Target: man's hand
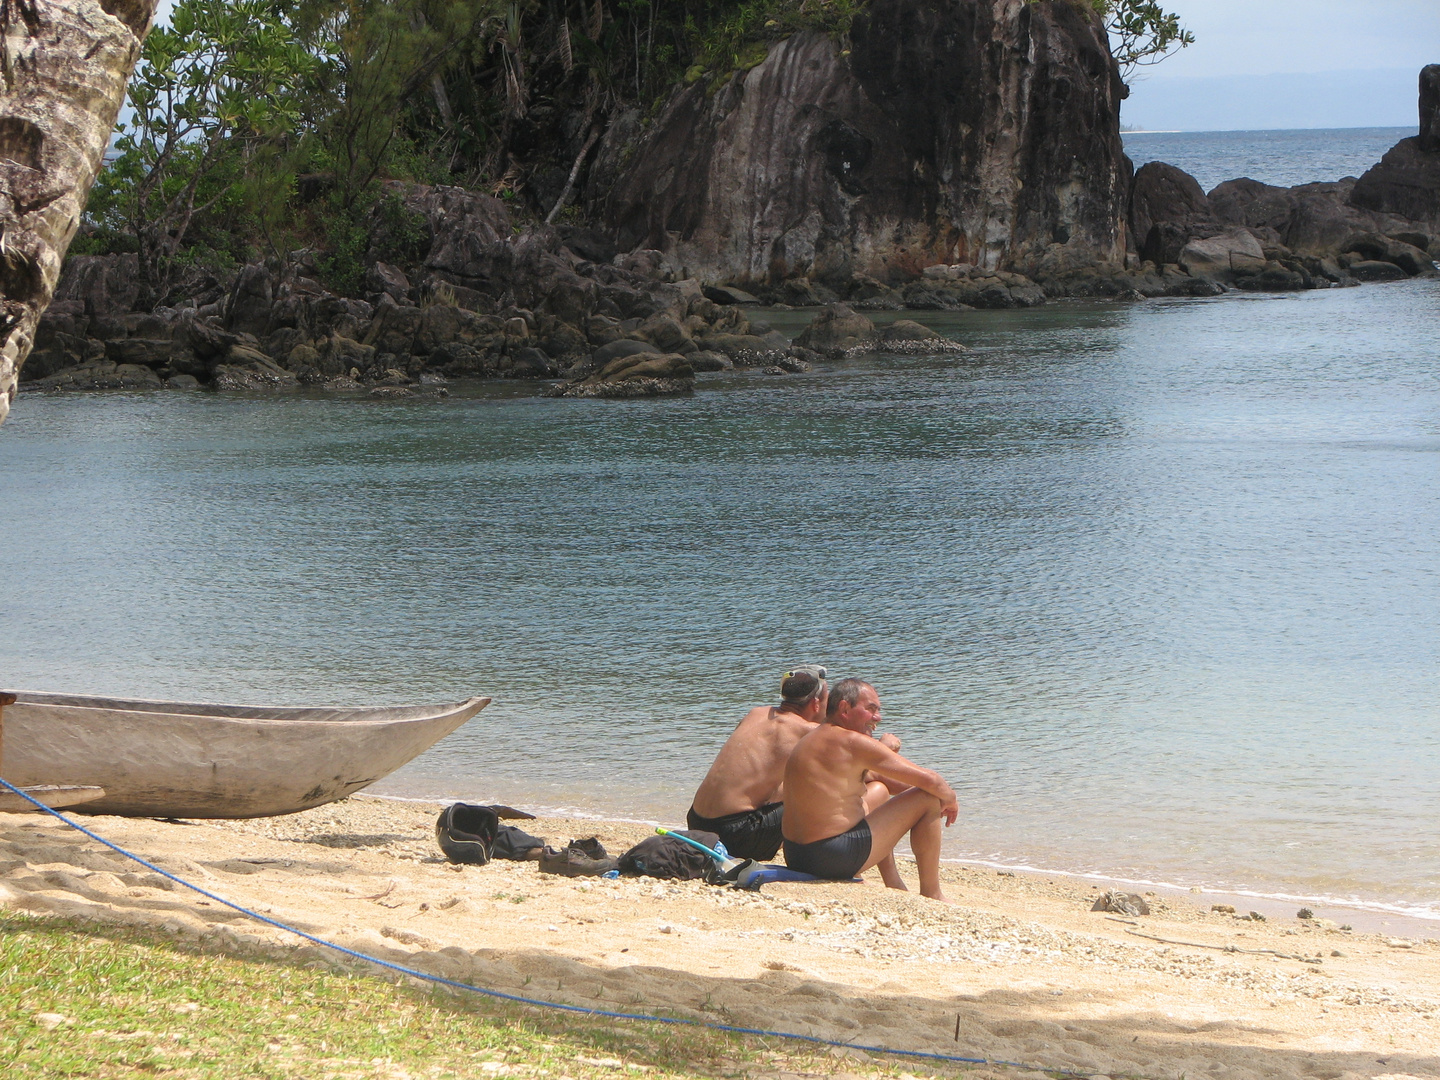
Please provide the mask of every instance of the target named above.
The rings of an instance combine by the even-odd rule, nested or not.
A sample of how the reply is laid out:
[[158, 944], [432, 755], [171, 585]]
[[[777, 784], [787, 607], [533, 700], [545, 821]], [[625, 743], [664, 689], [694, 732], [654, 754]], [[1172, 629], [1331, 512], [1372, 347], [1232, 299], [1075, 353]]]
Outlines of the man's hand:
[[878, 736], [878, 740], [881, 745], [894, 752], [899, 752], [901, 747], [901, 741], [898, 737], [891, 733], [887, 732]]
[[948, 784], [944, 784], [944, 794], [940, 796], [942, 804], [942, 813], [947, 827], [951, 825], [958, 819], [958, 802], [955, 794]]

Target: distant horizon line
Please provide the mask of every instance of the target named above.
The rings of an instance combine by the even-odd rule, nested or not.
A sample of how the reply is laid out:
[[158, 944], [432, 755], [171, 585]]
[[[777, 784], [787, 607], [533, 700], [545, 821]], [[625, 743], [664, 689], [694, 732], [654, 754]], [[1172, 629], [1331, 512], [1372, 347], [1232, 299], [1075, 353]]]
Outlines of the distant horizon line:
[[1146, 128], [1126, 129], [1122, 126], [1121, 135], [1160, 134], [1226, 134], [1256, 132], [1310, 132], [1333, 131], [1411, 131], [1418, 135], [1418, 125], [1395, 125], [1378, 124], [1374, 125], [1353, 125], [1341, 127], [1295, 127], [1249, 128], [1187, 129], [1152, 129]]

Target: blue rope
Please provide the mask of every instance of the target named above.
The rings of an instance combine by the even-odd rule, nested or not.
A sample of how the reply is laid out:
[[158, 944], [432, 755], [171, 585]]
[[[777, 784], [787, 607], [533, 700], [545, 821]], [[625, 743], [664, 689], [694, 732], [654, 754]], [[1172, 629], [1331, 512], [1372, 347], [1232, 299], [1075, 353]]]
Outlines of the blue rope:
[[604, 1018], [697, 1027], [737, 1034], [777, 1038], [825, 1046], [919, 1059], [969, 1064], [997, 1066], [1043, 1072], [1066, 1077], [1086, 1077], [1091, 1074], [992, 1059], [898, 1049], [835, 1041], [813, 1036], [737, 1026], [701, 1020], [602, 1010], [535, 999], [472, 985], [404, 966], [353, 950], [300, 930], [219, 896], [156, 865], [95, 833], [33, 797], [25, 791], [0, 778], [0, 785], [93, 840], [152, 871], [205, 897], [254, 919], [341, 954], [421, 980], [510, 1002]]

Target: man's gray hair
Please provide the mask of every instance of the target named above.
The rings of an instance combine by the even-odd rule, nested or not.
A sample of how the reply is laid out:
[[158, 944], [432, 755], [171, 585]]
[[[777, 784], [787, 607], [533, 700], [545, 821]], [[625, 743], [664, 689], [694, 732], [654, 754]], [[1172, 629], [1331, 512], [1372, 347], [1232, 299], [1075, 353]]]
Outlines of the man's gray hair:
[[827, 708], [827, 718], [835, 715], [838, 710], [839, 703], [843, 701], [852, 706], [856, 704], [863, 689], [873, 689], [873, 685], [861, 679], [855, 678], [844, 678], [831, 685]]

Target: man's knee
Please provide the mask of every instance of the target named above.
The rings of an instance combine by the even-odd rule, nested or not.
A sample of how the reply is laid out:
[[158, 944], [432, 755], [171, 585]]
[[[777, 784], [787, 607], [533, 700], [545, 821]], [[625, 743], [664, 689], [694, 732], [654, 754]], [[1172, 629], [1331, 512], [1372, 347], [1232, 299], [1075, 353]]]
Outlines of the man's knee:
[[888, 789], [884, 784], [877, 781], [873, 781], [866, 784], [866, 789], [863, 800], [867, 815], [889, 800], [891, 795]]
[[917, 824], [925, 823], [940, 816], [942, 812], [943, 804], [937, 796], [916, 789], [915, 793], [920, 810], [917, 820]]

